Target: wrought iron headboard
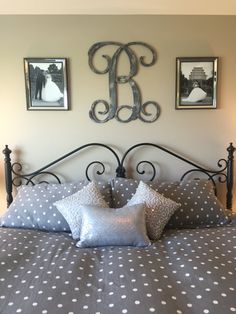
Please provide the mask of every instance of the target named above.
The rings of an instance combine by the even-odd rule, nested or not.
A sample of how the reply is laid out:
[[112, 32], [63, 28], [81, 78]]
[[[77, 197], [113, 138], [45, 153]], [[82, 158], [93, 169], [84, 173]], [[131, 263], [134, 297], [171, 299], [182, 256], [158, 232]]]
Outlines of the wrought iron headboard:
[[[168, 149], [163, 146], [152, 143], [141, 143], [131, 146], [120, 158], [114, 149], [107, 145], [100, 143], [90, 143], [79, 147], [55, 160], [35, 171], [27, 174], [22, 173], [22, 165], [17, 162], [11, 163], [11, 151], [6, 144], [4, 151], [5, 159], [5, 181], [7, 196], [7, 205], [9, 206], [13, 200], [13, 186], [20, 186], [24, 180], [24, 184], [35, 184], [34, 179], [40, 175], [46, 174], [52, 176], [58, 183], [62, 183], [60, 179], [54, 172], [49, 171], [52, 167], [73, 155], [74, 155], [87, 148], [97, 146], [109, 151], [115, 159], [116, 163], [116, 177], [126, 177], [126, 168], [125, 164], [128, 158], [127, 156], [139, 148], [144, 147], [152, 147], [162, 151], [167, 154], [172, 156], [191, 166], [192, 168], [184, 173], [180, 179], [182, 180], [191, 173], [196, 172], [203, 173], [214, 185], [215, 189], [215, 193], [217, 193], [216, 180], [218, 177], [218, 183], [226, 183], [226, 208], [232, 209], [233, 187], [233, 164], [235, 148], [231, 142], [227, 149], [228, 153], [227, 159], [223, 158], [217, 162], [218, 170], [213, 170], [207, 169], [192, 161]], [[140, 166], [147, 163], [151, 168], [153, 173], [150, 180], [153, 180], [156, 176], [156, 169], [153, 163], [147, 160], [142, 160], [136, 164], [136, 172], [140, 175], [144, 175], [146, 170], [140, 170]], [[97, 175], [103, 175], [105, 172], [105, 166], [103, 162], [96, 160], [89, 163], [85, 170], [85, 175], [88, 180], [90, 180], [88, 171], [91, 166], [96, 164], [101, 166], [101, 170], [96, 171]], [[41, 181], [36, 183], [48, 182], [46, 181]]]

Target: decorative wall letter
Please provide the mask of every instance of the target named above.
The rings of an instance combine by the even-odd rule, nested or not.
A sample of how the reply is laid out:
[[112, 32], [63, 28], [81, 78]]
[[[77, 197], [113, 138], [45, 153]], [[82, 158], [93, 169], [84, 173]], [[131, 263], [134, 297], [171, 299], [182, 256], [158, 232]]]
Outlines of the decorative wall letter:
[[[108, 73], [109, 79], [109, 92], [110, 102], [101, 99], [94, 101], [89, 112], [90, 118], [99, 123], [103, 123], [115, 118], [121, 122], [129, 122], [133, 120], [139, 119], [144, 122], [152, 122], [156, 121], [160, 114], [160, 106], [154, 101], [148, 101], [142, 104], [140, 89], [133, 77], [137, 74], [139, 63], [143, 66], [151, 66], [155, 63], [157, 58], [155, 50], [148, 44], [141, 42], [132, 42], [125, 44], [117, 42], [109, 41], [107, 42], [100, 42], [93, 45], [88, 51], [89, 59], [89, 65], [92, 70], [93, 71], [98, 74], [104, 74]], [[101, 55], [106, 61], [106, 68], [103, 70], [98, 70], [94, 65], [93, 60], [97, 51], [102, 48], [109, 45], [118, 46], [112, 57], [105, 55]], [[133, 105], [118, 105], [118, 84], [129, 84], [132, 92], [133, 100]], [[118, 61], [122, 53], [127, 56], [129, 64], [129, 73], [126, 75], [118, 75], [117, 72]], [[150, 62], [146, 62], [144, 56], [142, 56], [138, 59], [134, 51], [131, 47], [136, 45], [143, 46], [151, 53], [152, 57]], [[98, 104], [103, 104], [105, 110], [97, 112], [105, 117], [104, 119], [98, 117], [96, 111]], [[120, 114], [123, 109], [130, 112], [127, 118], [122, 118]], [[146, 110], [149, 105], [154, 106], [155, 111], [153, 114], [146, 111]]]

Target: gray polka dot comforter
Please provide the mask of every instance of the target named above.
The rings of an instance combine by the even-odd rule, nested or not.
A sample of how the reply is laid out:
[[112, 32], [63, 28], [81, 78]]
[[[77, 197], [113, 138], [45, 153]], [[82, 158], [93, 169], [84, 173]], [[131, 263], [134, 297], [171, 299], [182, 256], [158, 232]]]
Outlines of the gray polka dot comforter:
[[75, 243], [67, 233], [49, 233], [32, 230], [0, 228], [0, 314], [6, 314], [20, 313], [25, 314], [104, 314], [112, 313], [117, 314], [139, 314], [158, 313], [162, 314], [183, 313], [205, 313], [224, 314], [236, 312], [236, 225], [205, 229], [167, 230], [159, 241], [147, 248], [125, 247], [106, 247], [82, 249], [76, 247]]

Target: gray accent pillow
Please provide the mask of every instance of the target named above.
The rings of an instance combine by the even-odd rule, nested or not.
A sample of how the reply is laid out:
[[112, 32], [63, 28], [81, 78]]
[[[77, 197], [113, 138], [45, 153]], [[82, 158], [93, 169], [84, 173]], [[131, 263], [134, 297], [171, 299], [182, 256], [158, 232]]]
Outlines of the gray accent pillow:
[[181, 206], [174, 214], [167, 225], [168, 228], [194, 228], [203, 226], [204, 227], [222, 225], [226, 224], [229, 220], [226, 212], [224, 207], [215, 195], [212, 182], [208, 180], [204, 180], [191, 180], [180, 182], [164, 182], [160, 184], [157, 190], [165, 196], [170, 198], [175, 201], [181, 203]]
[[[167, 224], [167, 228], [191, 228], [222, 225], [227, 224], [229, 220], [224, 207], [215, 195], [212, 182], [205, 179], [199, 180], [188, 180], [180, 182], [179, 181], [173, 182], [148, 182], [147, 184], [151, 186], [155, 190], [174, 201], [182, 204], [174, 213]], [[113, 206], [114, 207], [124, 206], [132, 197], [135, 193], [139, 181], [132, 179], [117, 178], [111, 181]]]
[[[58, 184], [39, 184], [32, 186], [24, 185], [18, 188], [17, 195], [1, 219], [1, 226], [8, 227], [25, 228], [49, 231], [71, 231], [66, 221], [53, 203], [56, 201], [69, 196], [80, 190], [90, 182], [85, 180], [75, 182]], [[109, 183], [97, 182], [100, 190], [106, 202], [111, 204], [111, 189]]]
[[231, 226], [232, 225], [236, 226], [236, 212], [234, 212], [231, 210], [226, 210], [226, 213], [229, 218], [229, 222]]
[[122, 246], [126, 245], [133, 246], [146, 246], [150, 244], [150, 242], [146, 233], [145, 214], [145, 208], [144, 204], [138, 204], [132, 206], [114, 209], [112, 208], [101, 208], [93, 206], [81, 206], [82, 220], [80, 239], [75, 246], [79, 247], [114, 246]]
[[177, 203], [155, 191], [149, 186], [141, 180], [136, 191], [132, 198], [128, 201], [127, 205], [132, 205], [141, 203], [145, 203], [146, 207], [145, 212], [146, 210], [146, 221], [147, 231], [148, 235], [151, 240], [156, 241], [160, 238], [165, 227], [170, 218], [177, 209], [181, 204]]
[[108, 205], [103, 198], [102, 194], [101, 194], [97, 184], [95, 182], [91, 182], [85, 186], [79, 191], [74, 194], [67, 197], [61, 200], [55, 202], [54, 204], [66, 220], [69, 225], [72, 235], [73, 239], [79, 239], [80, 235], [81, 227], [81, 218], [82, 220], [81, 211], [81, 205], [93, 205], [103, 207], [108, 207]]

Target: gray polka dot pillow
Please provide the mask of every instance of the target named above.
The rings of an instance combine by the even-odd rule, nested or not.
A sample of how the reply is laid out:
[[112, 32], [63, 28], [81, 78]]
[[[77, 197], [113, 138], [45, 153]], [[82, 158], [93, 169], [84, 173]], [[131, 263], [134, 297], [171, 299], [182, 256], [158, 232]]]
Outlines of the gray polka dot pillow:
[[[166, 227], [173, 228], [193, 228], [201, 226], [208, 226], [223, 225], [228, 223], [228, 217], [223, 206], [214, 194], [213, 186], [210, 180], [190, 180], [192, 181], [174, 182], [165, 182], [161, 183], [155, 182], [148, 182], [147, 184], [166, 197], [182, 205], [174, 212]], [[119, 207], [124, 206], [132, 197], [135, 193], [140, 181], [132, 179], [117, 178], [111, 181], [112, 191], [113, 207]]]
[[231, 211], [233, 210], [228, 210], [227, 208], [226, 213], [229, 219], [229, 222], [234, 225], [236, 225], [236, 212]]
[[[124, 178], [117, 178], [112, 180], [111, 179], [112, 199], [112, 203], [114, 208], [122, 207], [126, 205], [129, 200], [133, 197], [136, 191], [140, 181], [139, 180]], [[159, 184], [157, 181], [151, 181], [147, 182], [144, 182], [153, 189], [156, 190]]]
[[[65, 219], [53, 203], [75, 193], [88, 184], [88, 180], [78, 181], [78, 182], [58, 184], [38, 184], [34, 186], [23, 186], [19, 187], [16, 197], [4, 215], [1, 219], [1, 226], [8, 227], [25, 228], [49, 231], [71, 231]], [[97, 182], [99, 189], [103, 196], [105, 201], [111, 206], [111, 191], [109, 183]]]
[[229, 222], [228, 216], [224, 207], [215, 195], [212, 182], [208, 180], [190, 180], [192, 181], [174, 182], [164, 182], [160, 184], [157, 190], [165, 196], [170, 198], [175, 201], [181, 203], [181, 207], [177, 209], [167, 225], [167, 227], [172, 228], [193, 228], [203, 226], [212, 226], [223, 225]]

